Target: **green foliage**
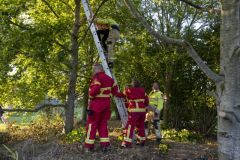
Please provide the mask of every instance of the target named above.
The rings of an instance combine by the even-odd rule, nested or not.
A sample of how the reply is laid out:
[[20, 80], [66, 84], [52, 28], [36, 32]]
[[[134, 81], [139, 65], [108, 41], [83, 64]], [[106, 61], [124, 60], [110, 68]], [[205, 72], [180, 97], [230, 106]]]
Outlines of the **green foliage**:
[[[68, 79], [70, 67], [70, 53], [71, 39], [70, 35], [74, 17], [74, 1], [48, 0], [48, 5], [40, 0], [2, 0], [0, 8], [2, 12], [0, 16], [0, 52], [1, 50], [0, 59], [0, 101], [5, 106], [12, 106], [16, 108], [33, 108], [47, 96], [53, 97], [65, 102], [68, 85]], [[168, 116], [164, 124], [169, 128], [175, 128], [179, 130], [185, 128], [208, 135], [214, 132], [216, 124], [216, 105], [213, 98], [207, 95], [208, 90], [213, 90], [215, 86], [199, 69], [195, 63], [186, 55], [186, 51], [181, 48], [167, 45], [163, 46], [159, 41], [153, 38], [136, 19], [132, 17], [125, 6], [119, 0], [107, 1], [100, 10], [96, 17], [107, 17], [115, 19], [120, 25], [121, 33], [121, 37], [115, 48], [116, 54], [116, 60], [114, 66], [114, 71], [121, 88], [130, 82], [131, 78], [135, 77], [139, 79], [148, 92], [150, 92], [152, 82], [160, 82], [160, 88], [164, 93], [169, 95], [168, 104], [169, 111], [163, 114]], [[198, 12], [192, 7], [178, 1], [162, 1], [134, 0], [135, 5], [157, 32], [175, 38], [188, 40], [192, 44], [199, 54], [214, 71], [219, 72], [219, 20], [215, 14], [203, 14]], [[98, 60], [96, 49], [91, 34], [85, 35], [87, 24], [84, 13], [81, 11], [81, 26], [79, 34], [79, 60], [78, 69], [77, 92], [79, 96], [83, 95], [87, 106], [87, 93], [89, 81], [91, 74], [91, 65]], [[91, 3], [94, 13], [101, 2], [100, 0], [92, 0]], [[217, 6], [216, 0], [213, 1], [207, 0], [203, 3], [212, 6]], [[196, 4], [202, 3], [197, 0]], [[40, 132], [40, 135], [45, 134]]]
[[202, 134], [201, 136], [200, 134], [193, 132], [191, 132], [185, 129], [183, 129], [179, 131], [175, 130], [176, 129], [173, 129], [169, 130], [163, 130], [162, 133], [163, 134], [163, 138], [179, 142], [199, 142], [203, 140]]
[[85, 128], [81, 128], [83, 127], [76, 129], [73, 130], [69, 133], [68, 133], [64, 139], [64, 141], [70, 144], [72, 143], [79, 142], [83, 142], [85, 138]]
[[169, 149], [169, 145], [167, 144], [161, 143], [161, 145], [160, 143], [158, 147], [159, 151], [163, 154], [166, 154], [167, 153]]

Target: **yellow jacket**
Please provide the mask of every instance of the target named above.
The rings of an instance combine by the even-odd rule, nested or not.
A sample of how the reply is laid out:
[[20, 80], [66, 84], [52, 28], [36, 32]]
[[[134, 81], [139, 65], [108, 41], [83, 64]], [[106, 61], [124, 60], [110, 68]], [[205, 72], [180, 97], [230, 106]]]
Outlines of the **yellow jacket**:
[[95, 23], [100, 24], [105, 24], [110, 26], [114, 25], [118, 25], [117, 26], [119, 25], [115, 22], [117, 21], [113, 21], [115, 20], [108, 18], [110, 19], [106, 19], [98, 18], [96, 20], [95, 18]]
[[162, 94], [164, 94], [160, 91], [154, 91], [154, 90], [150, 92], [149, 97], [149, 105], [156, 106], [158, 110], [162, 111], [161, 110], [163, 109], [163, 105], [164, 101]]

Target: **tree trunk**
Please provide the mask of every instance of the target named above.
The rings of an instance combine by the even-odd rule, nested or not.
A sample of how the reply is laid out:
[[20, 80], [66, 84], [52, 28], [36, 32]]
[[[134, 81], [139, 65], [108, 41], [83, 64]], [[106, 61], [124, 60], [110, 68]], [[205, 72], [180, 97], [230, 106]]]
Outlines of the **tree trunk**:
[[80, 0], [75, 0], [75, 19], [72, 31], [71, 38], [71, 44], [72, 42], [71, 51], [71, 65], [69, 81], [68, 94], [65, 111], [65, 133], [67, 133], [71, 132], [73, 128], [74, 118], [74, 103], [76, 96], [75, 94], [76, 90], [77, 75], [78, 57], [79, 44], [78, 43], [78, 34], [80, 26]]
[[169, 121], [168, 118], [169, 120], [168, 110], [169, 112], [170, 100], [171, 90], [172, 82], [173, 72], [174, 66], [174, 62], [170, 62], [170, 66], [167, 66], [167, 68], [165, 78], [165, 92], [164, 90], [165, 97], [166, 99], [164, 103], [163, 114], [163, 120], [164, 124], [166, 124], [167, 125]]
[[218, 107], [218, 132], [219, 154], [219, 160], [240, 160], [240, 50], [239, 46], [240, 42], [240, 0], [222, 0], [222, 12], [221, 36], [220, 38], [221, 42], [221, 57], [220, 61], [221, 65], [221, 72], [225, 77], [225, 81], [220, 84], [217, 84]]

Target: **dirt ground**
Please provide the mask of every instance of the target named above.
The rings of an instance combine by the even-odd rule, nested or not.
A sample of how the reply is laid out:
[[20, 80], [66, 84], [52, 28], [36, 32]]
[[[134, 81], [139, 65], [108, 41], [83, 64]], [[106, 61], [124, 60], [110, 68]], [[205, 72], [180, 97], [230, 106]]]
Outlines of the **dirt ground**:
[[[98, 141], [96, 141], [95, 150], [89, 154], [84, 152], [83, 144], [80, 143], [68, 144], [63, 143], [56, 138], [54, 138], [49, 142], [40, 144], [31, 140], [31, 139], [16, 143], [11, 145], [12, 151], [17, 151], [19, 159], [28, 160], [217, 160], [217, 146], [215, 142], [208, 144], [195, 144], [191, 143], [175, 142], [164, 139], [162, 142], [163, 146], [167, 146], [167, 150], [164, 152], [156, 142], [153, 134], [149, 136], [144, 147], [140, 147], [136, 145], [129, 149], [121, 149], [120, 146], [121, 142], [117, 137], [122, 133], [114, 128], [121, 127], [116, 124], [110, 124], [110, 126], [115, 126], [110, 129], [111, 147], [111, 151], [106, 153], [102, 153]], [[8, 160], [12, 159], [7, 157], [3, 155], [9, 155], [6, 150], [0, 144], [0, 160]]]
[[[107, 153], [102, 153], [100, 149], [99, 143], [96, 143], [95, 150], [91, 153], [85, 153], [81, 143], [77, 143], [69, 145], [60, 143], [56, 141], [49, 143], [39, 144], [34, 142], [30, 140], [24, 141], [14, 145], [12, 149], [17, 151], [20, 159], [31, 160], [217, 160], [217, 146], [213, 144], [211, 145], [174, 142], [164, 140], [163, 143], [167, 145], [168, 149], [167, 153], [161, 153], [158, 143], [157, 145], [154, 138], [149, 138], [144, 147], [139, 147], [135, 145], [129, 149], [120, 149], [120, 141], [115, 137], [111, 135], [111, 150]], [[8, 158], [1, 156], [0, 160], [7, 160]]]

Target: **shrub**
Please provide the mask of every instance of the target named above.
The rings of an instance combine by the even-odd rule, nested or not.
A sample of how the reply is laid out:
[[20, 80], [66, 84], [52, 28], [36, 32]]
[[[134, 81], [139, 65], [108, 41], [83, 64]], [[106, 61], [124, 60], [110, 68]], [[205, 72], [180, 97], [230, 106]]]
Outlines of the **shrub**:
[[64, 141], [68, 143], [83, 142], [85, 138], [85, 128], [81, 128], [83, 127], [76, 129], [75, 129], [71, 132], [67, 134], [64, 138]]
[[35, 141], [41, 142], [45, 142], [49, 140], [48, 139], [52, 137], [56, 137], [56, 135], [60, 135], [62, 131], [63, 127], [63, 122], [62, 118], [58, 115], [57, 115], [51, 119], [48, 118], [44, 115], [46, 114], [39, 114], [35, 120], [31, 123], [27, 125], [17, 125], [13, 123], [9, 124], [8, 127], [8, 132], [9, 132], [11, 137], [10, 141], [18, 141], [28, 139], [30, 138], [34, 140]]
[[181, 131], [177, 131], [174, 129], [170, 129], [172, 130], [163, 130], [162, 133], [164, 138], [169, 139], [174, 141], [183, 142], [195, 142], [202, 141], [203, 139], [203, 137], [199, 134], [195, 132], [191, 132], [185, 129], [179, 130]]
[[169, 146], [166, 144], [163, 143], [159, 144], [158, 148], [162, 154], [166, 154], [168, 152]]

